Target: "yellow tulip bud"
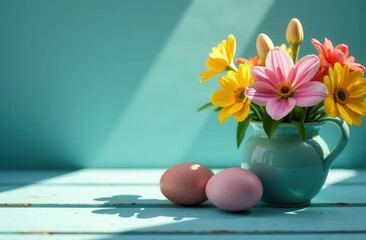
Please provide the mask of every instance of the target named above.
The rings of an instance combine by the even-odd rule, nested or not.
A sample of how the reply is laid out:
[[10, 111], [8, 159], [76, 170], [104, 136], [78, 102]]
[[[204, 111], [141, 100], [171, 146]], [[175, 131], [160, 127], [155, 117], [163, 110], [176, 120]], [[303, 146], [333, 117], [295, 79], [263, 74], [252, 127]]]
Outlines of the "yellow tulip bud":
[[272, 41], [266, 34], [262, 33], [258, 35], [256, 43], [256, 47], [257, 49], [258, 55], [263, 62], [265, 62], [265, 59], [269, 51], [274, 48], [274, 45]]
[[304, 34], [302, 25], [300, 21], [296, 18], [293, 18], [289, 23], [287, 28], [286, 35], [287, 42], [291, 45], [298, 45], [302, 42], [304, 38]]

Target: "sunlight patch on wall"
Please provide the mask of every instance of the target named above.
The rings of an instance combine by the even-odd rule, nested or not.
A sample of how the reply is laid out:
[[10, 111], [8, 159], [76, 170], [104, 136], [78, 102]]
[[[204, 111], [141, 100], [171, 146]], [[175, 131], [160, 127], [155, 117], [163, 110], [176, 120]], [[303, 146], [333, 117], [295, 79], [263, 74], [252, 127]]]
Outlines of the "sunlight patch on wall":
[[[123, 161], [123, 166], [142, 166], [149, 167], [167, 165], [172, 165], [178, 161], [182, 161], [182, 157], [208, 118], [208, 114], [195, 114], [196, 109], [208, 101], [212, 91], [217, 88], [216, 80], [209, 82], [204, 86], [199, 84], [199, 73], [205, 69], [204, 62], [211, 48], [231, 33], [237, 37], [237, 57], [251, 44], [255, 48], [254, 43], [250, 41], [259, 33], [257, 28], [273, 4], [275, 0], [259, 2], [257, 1], [238, 1], [230, 7], [224, 2], [217, 2], [213, 5], [211, 1], [192, 1], [186, 11], [169, 38], [131, 99], [130, 103], [111, 133], [100, 153], [93, 161], [88, 163], [92, 166], [98, 166], [98, 162], [103, 162], [104, 166], [112, 165], [118, 161]], [[146, 36], [146, 44], [148, 44], [148, 36]], [[230, 14], [224, 12], [230, 10]], [[133, 81], [132, 78], [125, 81]]]

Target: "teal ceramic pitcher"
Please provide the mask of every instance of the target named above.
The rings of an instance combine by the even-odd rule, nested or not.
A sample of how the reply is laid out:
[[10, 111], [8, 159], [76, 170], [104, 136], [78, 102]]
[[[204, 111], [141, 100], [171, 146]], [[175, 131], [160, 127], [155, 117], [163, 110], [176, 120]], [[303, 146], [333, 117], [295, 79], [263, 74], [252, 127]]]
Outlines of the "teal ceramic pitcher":
[[[263, 192], [262, 203], [266, 205], [280, 207], [292, 207], [305, 206], [309, 204], [311, 199], [320, 191], [327, 177], [329, 169], [332, 163], [345, 147], [349, 138], [349, 130], [348, 126], [343, 120], [336, 118], [326, 118], [318, 122], [305, 123], [306, 139], [305, 143], [302, 141], [295, 126], [289, 123], [283, 123], [279, 125], [271, 139], [268, 138], [263, 128], [262, 122], [251, 122], [253, 133], [244, 146], [244, 158], [242, 163], [242, 167], [251, 171], [257, 175], [263, 184]], [[319, 134], [319, 129], [327, 122], [332, 123], [337, 126], [341, 133], [338, 142], [332, 151], [330, 151], [325, 141]]]

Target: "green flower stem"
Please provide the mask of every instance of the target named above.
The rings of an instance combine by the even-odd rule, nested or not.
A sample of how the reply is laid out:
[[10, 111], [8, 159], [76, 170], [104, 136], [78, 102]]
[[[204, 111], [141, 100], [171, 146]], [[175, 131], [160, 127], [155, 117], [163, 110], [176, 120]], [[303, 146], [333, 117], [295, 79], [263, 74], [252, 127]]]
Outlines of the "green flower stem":
[[233, 63], [227, 67], [227, 70], [230, 71], [230, 70], [236, 72], [238, 72], [238, 70], [234, 63]]
[[308, 110], [306, 116], [305, 120], [306, 122], [310, 121], [316, 117], [319, 109], [323, 106], [323, 103], [320, 103], [316, 105], [311, 107], [309, 111]]
[[296, 63], [297, 61], [298, 56], [300, 48], [300, 45], [298, 44], [290, 44], [290, 46], [292, 53], [291, 52], [293, 62]]
[[322, 118], [326, 116], [326, 114], [324, 110], [325, 109], [320, 109], [320, 110], [316, 112], [314, 119], [314, 121], [318, 121]]
[[263, 116], [261, 108], [257, 105], [252, 102], [250, 105], [252, 110], [254, 111], [260, 122], [261, 121], [263, 120]]
[[306, 107], [304, 109], [304, 115], [302, 120], [305, 122], [307, 117], [307, 114], [309, 109], [310, 108]]
[[264, 106], [260, 106], [261, 112], [264, 114], [266, 112], [266, 108]]

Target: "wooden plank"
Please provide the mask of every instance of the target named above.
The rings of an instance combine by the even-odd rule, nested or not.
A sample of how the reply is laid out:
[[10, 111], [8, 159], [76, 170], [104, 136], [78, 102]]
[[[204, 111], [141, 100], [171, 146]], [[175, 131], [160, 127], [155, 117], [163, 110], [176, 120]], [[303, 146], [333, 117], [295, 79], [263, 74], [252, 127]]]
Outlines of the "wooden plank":
[[128, 185], [129, 186], [97, 185], [74, 186], [72, 185], [37, 185], [30, 185], [14, 189], [10, 191], [2, 191], [2, 187], [9, 188], [6, 186], [0, 186], [0, 204], [9, 204], [13, 203], [20, 204], [86, 204], [92, 205], [113, 204], [168, 204], [170, 203], [162, 194], [158, 185], [154, 186]]
[[58, 170], [39, 170], [41, 171], [33, 170], [0, 170], [0, 184], [12, 184], [25, 185], [35, 183], [43, 180], [48, 179], [54, 178], [58, 176], [62, 176], [67, 174], [71, 172], [72, 171]]
[[[352, 170], [332, 170], [324, 188], [316, 197], [312, 206], [304, 209], [281, 209], [257, 207], [245, 213], [234, 214], [221, 211], [209, 204], [195, 208], [180, 207], [172, 204], [160, 193], [158, 182], [164, 170], [159, 169], [151, 170], [107, 170], [88, 169], [74, 172], [26, 172], [0, 172], [0, 203], [4, 204], [0, 209], [0, 239], [18, 240], [47, 239], [97, 239], [101, 240], [132, 239], [193, 239], [300, 239], [360, 239], [366, 239], [366, 226], [364, 222], [366, 197], [364, 193], [366, 185], [366, 171], [357, 172]], [[10, 208], [8, 204], [19, 206]]]
[[336, 185], [329, 185], [324, 187], [312, 200], [312, 204], [327, 204], [331, 203], [340, 204], [355, 204], [366, 205], [366, 185], [340, 185], [334, 184]]
[[[15, 185], [40, 184], [53, 185], [51, 184], [65, 185], [76, 184], [85, 185], [92, 184], [96, 185], [143, 184], [158, 184], [161, 176], [166, 169], [83, 169], [71, 172], [67, 171], [0, 171], [0, 185], [7, 185], [11, 184]], [[330, 171], [329, 175], [327, 179], [327, 184], [333, 184], [337, 183], [346, 184], [366, 184], [366, 171], [360, 171], [339, 169], [335, 169]], [[215, 173], [221, 169], [214, 169]]]
[[325, 185], [342, 184], [347, 184], [345, 185], [354, 184], [366, 184], [366, 171], [355, 170], [345, 169], [331, 169], [328, 175], [326, 180]]
[[311, 240], [317, 239], [328, 240], [362, 240], [366, 239], [366, 234], [354, 233], [345, 234], [339, 233], [337, 234], [198, 234], [157, 234], [50, 234], [0, 234], [0, 239], [9, 240], [124, 240], [128, 239], [141, 240], [181, 240], [188, 240], [186, 239], [195, 240], [223, 240], [221, 239], [230, 240], [292, 240], [296, 239]]
[[164, 169], [83, 169], [71, 172], [62, 172], [34, 171], [4, 171], [0, 172], [0, 184], [19, 184], [21, 185], [34, 183], [51, 185], [52, 184], [79, 184], [83, 185], [88, 184], [100, 185], [131, 184], [147, 184], [151, 183], [155, 184], [159, 183], [160, 178], [164, 171]]
[[[36, 184], [16, 188], [16, 186], [0, 186], [0, 206], [7, 205], [59, 205], [63, 206], [68, 205], [122, 205], [142, 204], [168, 205], [172, 204], [162, 194], [158, 185], [147, 186], [139, 185], [136, 186], [132, 185], [123, 186], [115, 185], [75, 185], [41, 185]], [[366, 185], [328, 185], [313, 199], [312, 203], [317, 204], [343, 203], [354, 204], [366, 204], [366, 194], [361, 194], [366, 192]]]
[[294, 233], [305, 234], [358, 233], [366, 234], [366, 226], [365, 217], [366, 207], [338, 207], [291, 209], [267, 208], [254, 208], [247, 212], [237, 214], [229, 213], [210, 207], [189, 208], [185, 207], [177, 208], [135, 208], [131, 207], [125, 208], [2, 208], [0, 216], [0, 233], [67, 233], [71, 234], [84, 233], [96, 233], [101, 234], [118, 233], [151, 234], [171, 234], [175, 233], [186, 234], [205, 234], [209, 233], [224, 234], [254, 234], [258, 233], [265, 234], [281, 234]]

